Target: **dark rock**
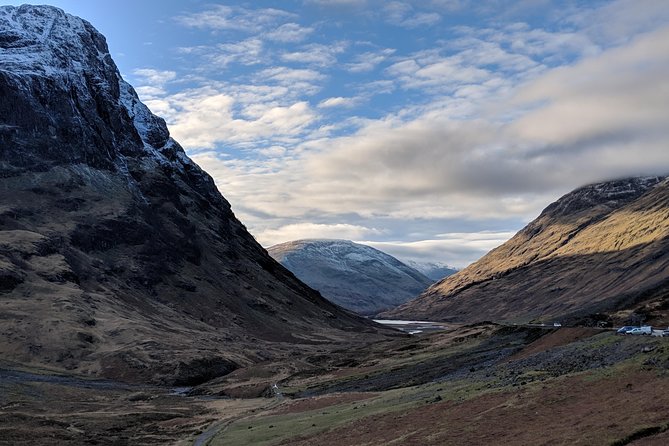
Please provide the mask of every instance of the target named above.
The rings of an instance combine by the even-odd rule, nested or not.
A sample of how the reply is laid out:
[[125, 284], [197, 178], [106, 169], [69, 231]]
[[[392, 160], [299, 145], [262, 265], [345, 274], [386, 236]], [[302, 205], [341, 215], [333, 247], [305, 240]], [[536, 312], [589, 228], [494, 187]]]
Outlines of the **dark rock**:
[[171, 384], [175, 386], [195, 386], [211, 380], [228, 374], [240, 367], [234, 362], [224, 358], [218, 357], [212, 358], [208, 357], [195, 359], [187, 363], [183, 362], [178, 365], [174, 375], [174, 379]]

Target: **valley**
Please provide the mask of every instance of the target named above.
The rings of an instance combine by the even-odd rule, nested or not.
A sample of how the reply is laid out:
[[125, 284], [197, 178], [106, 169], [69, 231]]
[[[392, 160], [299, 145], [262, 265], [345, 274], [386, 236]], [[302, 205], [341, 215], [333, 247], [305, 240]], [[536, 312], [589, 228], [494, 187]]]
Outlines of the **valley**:
[[[346, 223], [324, 224], [331, 214], [264, 232], [295, 240], [264, 248], [245, 226], [220, 191], [240, 178], [222, 185], [193, 161], [170, 133], [165, 120], [153, 114], [137, 94], [159, 94], [177, 72], [143, 69], [131, 73], [155, 79], [159, 88], [136, 90], [124, 80], [104, 37], [88, 22], [51, 6], [0, 6], [0, 371], [0, 445], [350, 446], [514, 445], [660, 446], [669, 442], [669, 337], [616, 334], [616, 326], [669, 325], [669, 178], [661, 175], [631, 176], [582, 186], [560, 197], [509, 240], [458, 272], [432, 254], [445, 245], [465, 259], [495, 238], [450, 202], [439, 209], [427, 177], [411, 189], [403, 176], [380, 174], [392, 181], [391, 208], [413, 219], [415, 229], [392, 221], [391, 212], [338, 210], [354, 222], [389, 223], [382, 229]], [[305, 239], [308, 233], [330, 227], [354, 236], [409, 237], [394, 244], [398, 252], [416, 254], [413, 267], [373, 247], [341, 239]], [[283, 123], [300, 129], [319, 119], [285, 119], [286, 111], [323, 109], [347, 102], [337, 96], [310, 106], [304, 102], [268, 110], [261, 130]], [[423, 240], [429, 224], [403, 201], [415, 196], [444, 228], [436, 240]], [[371, 189], [359, 199], [368, 206], [385, 182], [352, 173], [353, 181]], [[292, 22], [273, 38], [286, 44], [311, 34]], [[272, 223], [280, 219], [241, 201], [240, 214]], [[286, 205], [281, 218], [316, 214], [312, 207]], [[422, 164], [392, 156], [395, 140], [383, 150], [392, 165]], [[221, 162], [205, 143], [188, 153]], [[164, 110], [183, 132], [184, 124], [155, 97], [146, 101]], [[328, 191], [315, 202], [337, 201], [342, 190]], [[301, 78], [324, 79], [305, 69], [291, 74]], [[322, 151], [315, 140], [294, 152]], [[314, 135], [321, 139], [336, 128], [323, 125]], [[298, 17], [272, 9], [268, 14], [288, 20]], [[272, 70], [274, 82], [285, 82], [286, 72]], [[417, 137], [426, 133], [423, 125], [408, 126]], [[287, 153], [284, 147], [271, 146], [261, 153]], [[267, 90], [248, 89], [242, 96], [264, 95]], [[258, 116], [258, 108], [250, 107], [241, 116]], [[467, 225], [470, 234], [455, 232], [458, 225]], [[244, 10], [220, 7], [222, 15]], [[299, 138], [280, 135], [286, 144]], [[183, 97], [189, 107], [200, 102]]]
[[410, 336], [374, 345], [298, 356], [290, 360], [256, 365], [176, 394], [169, 388], [79, 380], [47, 379], [44, 370], [7, 379], [7, 369], [3, 369], [0, 427], [1, 437], [12, 444], [31, 444], [34, 432], [44, 439], [40, 444], [61, 444], [290, 445], [391, 444], [424, 445], [481, 444], [492, 440], [513, 444], [552, 444], [556, 441], [587, 445], [663, 445], [669, 425], [665, 409], [669, 404], [669, 341], [665, 338], [617, 335], [611, 330], [591, 328], [520, 327], [478, 324], [454, 327], [440, 332]]

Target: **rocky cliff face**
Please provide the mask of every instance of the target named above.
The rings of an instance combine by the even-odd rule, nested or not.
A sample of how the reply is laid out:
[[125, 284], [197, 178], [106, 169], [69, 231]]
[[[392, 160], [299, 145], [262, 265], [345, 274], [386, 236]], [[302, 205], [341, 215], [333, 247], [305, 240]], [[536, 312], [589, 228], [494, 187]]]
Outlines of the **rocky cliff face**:
[[456, 321], [503, 320], [521, 322], [530, 320], [577, 319], [599, 313], [631, 308], [648, 298], [658, 298], [657, 306], [667, 305], [669, 285], [669, 179], [652, 177], [629, 179], [590, 185], [571, 192], [546, 208], [541, 215], [507, 242], [460, 272], [435, 284], [418, 298], [389, 313], [388, 317], [431, 318]]
[[375, 326], [325, 301], [267, 254], [234, 216], [228, 203], [218, 192], [211, 178], [190, 160], [170, 136], [164, 121], [150, 112], [121, 77], [107, 49], [105, 39], [89, 23], [53, 7], [28, 6], [0, 8], [0, 248], [0, 355], [2, 360], [29, 363], [116, 378], [148, 381], [190, 383], [225, 373], [239, 365], [290, 352], [295, 344], [312, 345], [349, 339], [361, 330], [376, 333]]
[[311, 287], [318, 290], [327, 298], [337, 304], [361, 314], [372, 315], [384, 310], [395, 307], [418, 295], [434, 282], [418, 271], [406, 265], [395, 258], [374, 248], [344, 240], [300, 240], [272, 246], [267, 250], [273, 257]]

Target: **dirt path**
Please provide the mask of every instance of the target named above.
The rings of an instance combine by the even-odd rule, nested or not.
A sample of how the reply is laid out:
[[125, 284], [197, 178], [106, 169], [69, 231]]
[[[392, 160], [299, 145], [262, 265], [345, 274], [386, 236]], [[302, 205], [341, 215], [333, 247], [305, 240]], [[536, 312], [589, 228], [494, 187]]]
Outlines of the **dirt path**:
[[[258, 409], [253, 409], [254, 414], [250, 415], [250, 411], [246, 411], [238, 416], [214, 423], [197, 437], [192, 446], [205, 446], [217, 435], [222, 433], [232, 424], [238, 421], [258, 415]], [[284, 396], [275, 382], [271, 387], [274, 397], [268, 404], [260, 408], [261, 411], [270, 411], [284, 402]]]

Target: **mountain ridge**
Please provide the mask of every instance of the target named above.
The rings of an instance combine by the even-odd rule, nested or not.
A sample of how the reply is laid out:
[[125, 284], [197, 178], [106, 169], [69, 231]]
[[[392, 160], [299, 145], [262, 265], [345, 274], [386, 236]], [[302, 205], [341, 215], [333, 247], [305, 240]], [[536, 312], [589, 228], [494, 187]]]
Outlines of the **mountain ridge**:
[[614, 312], [627, 306], [641, 294], [663, 287], [662, 282], [669, 274], [669, 181], [664, 177], [638, 177], [588, 185], [567, 194], [548, 206], [543, 212], [510, 240], [460, 272], [435, 284], [415, 300], [387, 313], [388, 317], [425, 317], [429, 315], [445, 320], [491, 320], [524, 321], [555, 318], [580, 318], [601, 312]]

